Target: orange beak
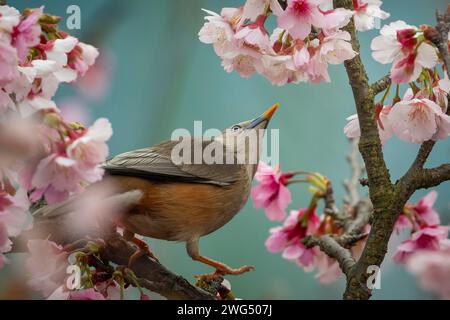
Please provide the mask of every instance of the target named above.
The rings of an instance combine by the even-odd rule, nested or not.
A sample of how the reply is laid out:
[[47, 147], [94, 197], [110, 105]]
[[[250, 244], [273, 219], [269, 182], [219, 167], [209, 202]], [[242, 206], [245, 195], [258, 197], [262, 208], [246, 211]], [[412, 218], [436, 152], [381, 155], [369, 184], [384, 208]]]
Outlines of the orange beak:
[[279, 103], [276, 103], [262, 114], [262, 115], [252, 121], [246, 128], [246, 129], [250, 129], [258, 127], [260, 124], [264, 122], [265, 124], [264, 128], [265, 126], [266, 128], [269, 121], [270, 121], [273, 115], [279, 106]]
[[278, 108], [279, 107], [279, 103], [277, 103], [275, 104], [267, 110], [264, 112], [263, 116], [266, 120], [270, 120], [275, 112]]

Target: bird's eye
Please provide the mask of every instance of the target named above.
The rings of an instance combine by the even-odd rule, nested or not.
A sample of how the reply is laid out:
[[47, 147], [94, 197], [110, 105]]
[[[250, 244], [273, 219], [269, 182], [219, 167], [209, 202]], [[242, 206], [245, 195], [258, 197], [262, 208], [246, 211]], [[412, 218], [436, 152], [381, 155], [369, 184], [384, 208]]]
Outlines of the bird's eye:
[[242, 128], [238, 125], [234, 125], [231, 129], [232, 132], [235, 132], [241, 129]]

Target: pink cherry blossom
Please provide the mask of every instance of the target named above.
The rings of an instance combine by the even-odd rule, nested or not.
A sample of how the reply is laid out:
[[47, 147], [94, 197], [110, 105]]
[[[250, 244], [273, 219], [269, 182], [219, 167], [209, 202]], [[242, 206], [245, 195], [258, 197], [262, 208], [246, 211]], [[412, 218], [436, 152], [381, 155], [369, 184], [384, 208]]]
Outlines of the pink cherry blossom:
[[297, 262], [302, 267], [310, 271], [314, 264], [315, 250], [306, 248], [301, 242], [301, 241], [305, 236], [312, 235], [317, 231], [321, 223], [320, 219], [316, 214], [314, 209], [310, 210], [306, 209], [301, 209], [297, 211], [291, 211], [290, 215], [285, 221], [282, 227], [277, 227], [270, 230], [271, 234], [265, 243], [269, 252], [282, 252], [282, 257], [288, 260]]
[[380, 36], [374, 38], [371, 43], [372, 55], [374, 59], [380, 63], [385, 64], [392, 63], [396, 59], [400, 57], [404, 57], [403, 51], [409, 52], [415, 47], [415, 42], [413, 42], [411, 47], [411, 41], [406, 43], [404, 41], [403, 44], [398, 39], [398, 34], [402, 32], [414, 32], [418, 29], [416, 27], [408, 25], [403, 21], [399, 21], [393, 22], [388, 25], [383, 26], [383, 27], [380, 31]]
[[265, 14], [267, 8], [270, 8], [274, 12], [278, 12], [282, 11], [282, 10], [277, 0], [246, 0], [243, 8], [242, 19], [246, 20], [247, 19], [254, 21], [261, 15]]
[[224, 55], [223, 58], [222, 65], [225, 71], [229, 73], [235, 71], [240, 74], [244, 78], [248, 78], [254, 74], [257, 71], [256, 66], [261, 64], [261, 55], [254, 51], [245, 48], [241, 48], [237, 50]]
[[398, 263], [405, 263], [410, 257], [414, 253], [418, 251], [425, 250], [431, 250], [433, 251], [440, 250], [441, 246], [441, 243], [447, 239], [449, 231], [449, 227], [441, 226], [436, 226], [432, 227], [425, 227], [413, 233], [410, 240], [406, 240], [398, 247], [396, 252], [393, 257], [394, 261]]
[[0, 40], [0, 86], [3, 86], [9, 83], [15, 81], [19, 77], [19, 73], [17, 69], [18, 59], [16, 50], [10, 44]]
[[[20, 20], [20, 12], [16, 9], [7, 5], [4, 5], [0, 6], [0, 29], [8, 34], [12, 33], [14, 28], [15, 27], [19, 24]], [[9, 34], [6, 37], [10, 38]]]
[[40, 40], [41, 28], [38, 22], [39, 18], [43, 13], [43, 6], [38, 9], [34, 9], [26, 18], [21, 21], [19, 25], [14, 28], [12, 36], [13, 37], [12, 41], [13, 45], [17, 48], [18, 56], [21, 62], [24, 62], [28, 55], [29, 49], [39, 44]]
[[439, 80], [437, 84], [433, 88], [433, 92], [435, 96], [436, 100], [435, 102], [441, 107], [444, 113], [448, 112], [447, 111], [448, 105], [448, 99], [450, 95], [450, 81], [446, 72], [444, 72], [444, 78]]
[[446, 137], [450, 134], [450, 117], [443, 113], [442, 109], [434, 102], [428, 99], [413, 99], [408, 101], [401, 101], [394, 105], [389, 113], [388, 117], [393, 133], [400, 139], [406, 142], [413, 143], [422, 143], [431, 139], [442, 139]]
[[411, 240], [406, 240], [399, 245], [393, 257], [393, 260], [397, 263], [402, 264], [406, 262], [411, 255], [415, 252], [416, 248], [416, 244]]
[[319, 9], [319, 6], [324, 0], [287, 0], [288, 5], [285, 11], [278, 16], [278, 25], [279, 27], [287, 30], [291, 36], [297, 39], [303, 40], [310, 34], [312, 25], [320, 28], [325, 25], [325, 18], [323, 14]]
[[354, 13], [353, 11], [342, 8], [337, 8], [335, 9], [331, 9], [323, 12], [324, 16], [324, 22], [323, 31], [326, 35], [330, 33], [336, 32], [338, 29], [342, 28], [347, 25], [352, 17], [353, 17]]
[[62, 155], [52, 154], [51, 155], [43, 159], [37, 167], [32, 179], [32, 185], [36, 187], [31, 196], [32, 200], [36, 201], [42, 197], [43, 195], [49, 204], [60, 202], [68, 198], [71, 193], [77, 193], [82, 190], [81, 183], [81, 174], [77, 167], [77, 162], [74, 160]]
[[435, 293], [444, 299], [450, 299], [450, 279], [448, 276], [448, 272], [450, 269], [450, 250], [433, 251], [423, 251], [413, 254], [408, 260], [406, 267], [412, 273], [417, 276], [419, 284], [424, 290], [430, 291]]
[[223, 17], [214, 12], [207, 10], [203, 9], [209, 16], [204, 17], [206, 21], [201, 29], [198, 34], [200, 41], [207, 44], [213, 44], [215, 50], [217, 55], [221, 56], [225, 53], [228, 52], [230, 47], [233, 49], [237, 46], [233, 43], [234, 39], [234, 31], [231, 26], [229, 22]]
[[280, 167], [273, 168], [263, 162], [260, 162], [255, 178], [260, 184], [251, 190], [251, 195], [255, 208], [264, 208], [267, 216], [271, 220], [282, 220], [286, 215], [285, 211], [288, 205], [291, 201], [291, 195], [289, 190], [286, 186], [287, 181], [293, 175], [289, 173], [282, 173], [279, 168]]
[[82, 76], [84, 76], [88, 70], [95, 62], [99, 54], [98, 49], [90, 45], [79, 42], [74, 48], [68, 55], [68, 66], [79, 73]]
[[280, 86], [289, 83], [298, 83], [297, 71], [293, 65], [292, 56], [290, 55], [278, 55], [274, 56], [270, 55], [264, 55], [262, 58], [262, 66], [258, 65], [258, 69], [259, 73], [263, 75], [274, 85]]
[[405, 205], [404, 209], [398, 219], [396, 223], [396, 231], [399, 232], [404, 229], [408, 228], [415, 229], [423, 227], [432, 226], [436, 226], [440, 224], [440, 219], [439, 215], [433, 207], [438, 195], [436, 191], [431, 191], [416, 204], [413, 205], [409, 204]]
[[354, 51], [350, 42], [351, 38], [350, 34], [348, 32], [340, 30], [330, 35], [325, 37], [320, 47], [319, 53], [321, 58], [326, 62], [330, 64], [342, 64], [344, 61], [352, 59], [358, 54]]
[[268, 33], [264, 26], [264, 21], [265, 23], [266, 16], [259, 16], [255, 23], [250, 24], [245, 26], [241, 29], [235, 34], [235, 38], [244, 40], [247, 45], [256, 46], [263, 50], [268, 50], [270, 46], [270, 42]]
[[426, 225], [431, 226], [440, 225], [440, 220], [439, 215], [433, 207], [436, 201], [438, 195], [436, 191], [431, 191], [424, 197], [419, 201], [417, 205], [413, 206], [413, 210], [415, 210]]
[[25, 265], [30, 278], [27, 284], [34, 290], [39, 291], [46, 297], [50, 296], [62, 283], [66, 275], [66, 269], [68, 265], [68, 254], [64, 251], [62, 247], [51, 241], [45, 240], [29, 240], [28, 244], [29, 256], [26, 261]]
[[376, 19], [385, 19], [389, 18], [390, 14], [380, 9], [383, 1], [377, 0], [353, 0], [353, 4], [355, 11], [354, 19], [355, 23], [355, 26], [358, 31], [365, 31], [373, 29], [376, 27], [375, 23]]
[[394, 83], [408, 83], [416, 80], [420, 75], [423, 69], [426, 68], [431, 69], [437, 64], [438, 60], [436, 49], [432, 46], [426, 43], [423, 43], [419, 45], [417, 52], [410, 52], [406, 57], [400, 56], [396, 59], [395, 58], [391, 71], [391, 78]]
[[69, 36], [63, 39], [57, 39], [47, 44], [45, 49], [45, 53], [48, 60], [55, 61], [58, 65], [62, 66], [66, 66], [68, 62], [68, 55], [75, 47], [78, 43], [78, 40], [73, 37]]
[[108, 154], [108, 148], [106, 141], [112, 136], [112, 128], [110, 122], [104, 118], [100, 118], [81, 136], [70, 144], [70, 145], [67, 149], [67, 153], [69, 157], [77, 162], [77, 166], [82, 170], [88, 170], [105, 161]]
[[[388, 117], [389, 111], [390, 113], [391, 107], [389, 106], [384, 106], [379, 113], [377, 122], [379, 135], [382, 145], [384, 145], [386, 141], [390, 139], [392, 135], [392, 131], [390, 123]], [[358, 138], [361, 136], [359, 121], [357, 114], [354, 114], [346, 119], [348, 122], [344, 129], [344, 133], [347, 137], [351, 139]]]

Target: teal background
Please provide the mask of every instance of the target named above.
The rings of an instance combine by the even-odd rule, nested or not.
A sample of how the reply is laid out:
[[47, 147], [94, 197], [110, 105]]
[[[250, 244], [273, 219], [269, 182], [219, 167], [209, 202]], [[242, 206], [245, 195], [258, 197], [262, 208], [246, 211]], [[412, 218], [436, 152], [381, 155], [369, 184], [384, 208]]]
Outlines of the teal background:
[[[281, 107], [274, 118], [270, 128], [280, 128], [280, 161], [284, 170], [312, 170], [321, 172], [334, 182], [338, 203], [344, 194], [341, 182], [350, 172], [345, 160], [349, 145], [343, 133], [345, 118], [355, 112], [351, 91], [343, 66], [330, 66], [332, 83], [317, 85], [304, 84], [275, 87], [258, 75], [246, 80], [235, 73], [226, 74], [211, 46], [200, 43], [196, 34], [202, 25], [204, 13], [200, 9], [205, 8], [218, 12], [222, 6], [237, 6], [244, 1], [224, 0], [174, 0], [166, 1], [130, 0], [32, 1], [9, 1], [16, 8], [46, 6], [46, 11], [64, 17], [68, 4], [79, 4], [82, 15], [82, 29], [75, 33], [81, 40], [96, 45], [114, 56], [115, 66], [109, 93], [100, 101], [85, 101], [94, 119], [101, 116], [110, 118], [115, 133], [109, 144], [112, 155], [137, 148], [151, 145], [169, 137], [175, 128], [193, 129], [193, 120], [203, 120], [203, 128], [222, 128], [258, 115], [275, 102], [280, 102]], [[269, 229], [277, 224], [267, 220], [263, 211], [254, 209], [250, 201], [239, 215], [225, 227], [201, 240], [201, 249], [203, 254], [235, 266], [250, 264], [257, 266], [256, 271], [237, 277], [229, 277], [236, 296], [245, 299], [274, 298], [279, 299], [340, 299], [344, 286], [343, 279], [332, 285], [323, 285], [314, 279], [314, 273], [306, 273], [277, 254], [268, 253], [264, 245]], [[374, 299], [426, 299], [435, 297], [417, 288], [415, 279], [402, 267], [394, 265], [388, 257], [383, 265], [381, 276], [381, 289], [374, 291]], [[401, 19], [413, 25], [434, 24], [435, 9], [444, 9], [448, 1], [387, 0], [382, 8], [392, 14], [388, 22]], [[163, 264], [193, 281], [193, 275], [212, 271], [198, 263], [192, 262], [185, 252], [184, 244], [170, 243], [150, 239], [150, 245]], [[406, 170], [418, 148], [393, 139], [386, 144], [384, 151], [393, 179], [397, 178]], [[378, 64], [371, 58], [369, 45], [372, 38], [378, 34], [377, 29], [361, 34], [362, 55], [372, 82], [387, 73], [389, 67]], [[439, 195], [437, 206], [445, 223], [449, 222], [449, 201], [450, 189], [448, 184], [437, 188]], [[439, 143], [430, 159], [429, 165], [437, 165], [449, 160], [449, 140]], [[303, 187], [295, 185], [291, 188], [294, 200], [289, 209], [306, 206], [309, 196]], [[77, 95], [73, 87], [60, 88], [56, 101]], [[0, 272], [0, 282], [6, 280], [11, 266]], [[414, 201], [426, 193], [417, 192]], [[393, 239], [393, 246], [401, 240]]]

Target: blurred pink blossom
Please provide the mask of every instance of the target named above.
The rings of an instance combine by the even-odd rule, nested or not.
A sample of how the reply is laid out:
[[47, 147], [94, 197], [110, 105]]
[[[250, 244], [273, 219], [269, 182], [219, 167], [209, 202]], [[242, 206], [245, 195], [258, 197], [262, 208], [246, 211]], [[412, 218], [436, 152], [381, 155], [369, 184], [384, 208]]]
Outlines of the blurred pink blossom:
[[408, 270], [417, 276], [420, 286], [424, 289], [435, 293], [443, 299], [450, 299], [450, 279], [449, 275], [450, 265], [450, 250], [448, 249], [438, 251], [423, 251], [413, 254], [409, 259], [406, 265]]
[[68, 54], [68, 63], [69, 67], [78, 72], [82, 76], [84, 76], [88, 70], [95, 62], [99, 54], [98, 50], [94, 47], [90, 45], [79, 42], [72, 51]]
[[420, 251], [426, 250], [437, 251], [441, 249], [441, 245], [444, 241], [445, 244], [448, 236], [449, 231], [449, 227], [443, 226], [435, 226], [433, 227], [426, 227], [418, 230], [411, 235], [411, 239], [405, 241], [398, 247], [396, 252], [393, 257], [394, 261], [397, 263], [406, 263], [413, 253]]
[[30, 48], [35, 46], [39, 44], [40, 40], [41, 28], [38, 21], [43, 12], [44, 7], [42, 7], [35, 9], [13, 29], [12, 36], [12, 43], [17, 49], [18, 56], [21, 62], [24, 62], [27, 57]]
[[396, 229], [398, 233], [405, 228], [416, 229], [421, 227], [432, 226], [436, 226], [440, 224], [440, 218], [438, 213], [433, 207], [436, 201], [438, 195], [436, 191], [431, 191], [416, 204], [414, 205], [409, 204], [405, 205], [404, 209], [398, 219], [396, 223]]
[[62, 283], [66, 274], [66, 269], [68, 265], [68, 253], [64, 251], [62, 247], [51, 241], [45, 240], [29, 240], [28, 244], [29, 254], [25, 264], [28, 273], [30, 277], [28, 284], [33, 290], [40, 291], [46, 297], [50, 296]]
[[0, 40], [0, 85], [2, 86], [7, 84], [15, 80], [19, 77], [19, 73], [17, 69], [17, 65], [18, 61], [17, 52], [10, 44]]

